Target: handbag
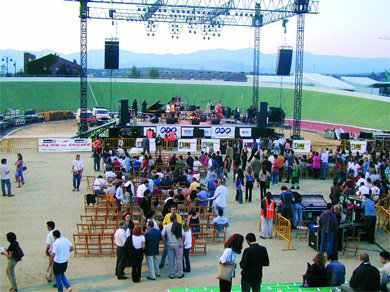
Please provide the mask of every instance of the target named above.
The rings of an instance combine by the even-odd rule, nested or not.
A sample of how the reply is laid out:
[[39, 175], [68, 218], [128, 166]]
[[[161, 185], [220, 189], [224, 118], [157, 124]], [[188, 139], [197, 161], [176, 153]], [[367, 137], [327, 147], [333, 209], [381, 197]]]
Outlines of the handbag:
[[216, 278], [219, 279], [231, 282], [232, 280], [232, 273], [235, 267], [234, 266], [234, 265], [227, 264], [223, 264], [219, 263], [218, 266], [218, 273]]
[[26, 171], [27, 169], [27, 167], [25, 166], [23, 166], [23, 171]]

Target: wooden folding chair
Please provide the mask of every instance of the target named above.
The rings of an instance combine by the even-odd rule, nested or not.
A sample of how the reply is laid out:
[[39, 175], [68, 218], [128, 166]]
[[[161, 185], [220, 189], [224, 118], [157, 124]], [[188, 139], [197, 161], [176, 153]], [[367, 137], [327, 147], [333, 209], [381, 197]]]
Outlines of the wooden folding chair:
[[89, 234], [91, 231], [91, 225], [93, 224], [89, 223], [78, 223], [76, 224], [77, 228], [77, 234]]
[[86, 234], [87, 242], [87, 256], [99, 256], [103, 253], [101, 253], [100, 242], [100, 234]]
[[[298, 224], [296, 234], [296, 238], [299, 236], [300, 241], [302, 241], [302, 238], [307, 239], [308, 233], [309, 233], [309, 229], [308, 225], [309, 225], [311, 221], [309, 220], [302, 220], [298, 222]], [[305, 237], [302, 237], [303, 236]]]
[[92, 224], [94, 222], [93, 215], [80, 215], [81, 223]]
[[202, 254], [207, 255], [207, 241], [203, 239], [200, 239], [193, 237], [193, 244], [191, 250], [191, 256], [196, 256]]
[[[227, 225], [225, 224], [214, 224], [213, 233], [213, 243], [219, 243], [224, 242], [226, 241], [226, 237]], [[222, 231], [218, 231], [218, 227], [223, 228]], [[222, 235], [220, 238], [219, 235]]]
[[100, 245], [100, 249], [101, 255], [106, 256], [106, 255], [113, 256], [115, 255], [114, 235], [115, 234], [111, 233], [113, 234], [107, 233], [103, 234], [101, 234], [99, 235], [100, 239], [99, 241]]
[[86, 177], [87, 181], [87, 189], [92, 190], [93, 188], [93, 184], [96, 178], [95, 176], [88, 176]]
[[86, 234], [73, 234], [74, 248], [74, 256], [76, 257], [79, 255], [87, 256], [87, 245]]
[[360, 237], [352, 237], [348, 236], [347, 239], [346, 244], [344, 248], [343, 255], [346, 253], [346, 257], [348, 258], [349, 253], [354, 253], [354, 255], [357, 259], [358, 257], [358, 253], [360, 241]]

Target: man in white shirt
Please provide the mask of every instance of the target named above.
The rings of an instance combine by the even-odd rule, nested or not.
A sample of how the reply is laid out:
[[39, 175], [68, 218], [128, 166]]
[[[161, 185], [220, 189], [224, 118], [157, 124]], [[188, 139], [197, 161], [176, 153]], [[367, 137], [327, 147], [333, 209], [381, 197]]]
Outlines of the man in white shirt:
[[358, 190], [358, 195], [361, 196], [368, 195], [370, 193], [370, 189], [366, 186], [365, 186], [364, 182], [361, 182], [360, 186]]
[[7, 166], [7, 159], [3, 158], [1, 161], [0, 170], [1, 183], [2, 193], [3, 196], [7, 196], [6, 193], [5, 186], [7, 186], [8, 193], [8, 197], [12, 197], [15, 196], [11, 194], [11, 185], [9, 175], [10, 172], [8, 167]]
[[214, 205], [214, 210], [215, 214], [218, 214], [218, 210], [221, 209], [223, 210], [223, 216], [225, 216], [226, 203], [228, 194], [228, 190], [221, 180], [218, 180], [218, 186], [215, 191], [213, 198], [211, 198], [211, 200], [215, 200]]
[[117, 248], [116, 249], [117, 257], [115, 273], [117, 277], [118, 280], [128, 279], [124, 275], [124, 271], [126, 263], [126, 256], [125, 243], [127, 238], [126, 235], [126, 230], [128, 227], [126, 221], [122, 221], [119, 226], [114, 235], [115, 244]]
[[326, 180], [326, 173], [328, 166], [329, 156], [327, 148], [324, 148], [321, 154], [321, 169], [322, 179]]
[[358, 176], [358, 172], [360, 168], [360, 166], [357, 161], [356, 159], [349, 167], [348, 172], [351, 170], [353, 171], [354, 177], [357, 177]]
[[58, 289], [58, 291], [63, 291], [63, 283], [68, 291], [73, 291], [65, 275], [70, 254], [70, 252], [74, 250], [73, 246], [70, 241], [66, 238], [61, 236], [60, 230], [54, 230], [53, 234], [55, 241], [53, 244], [52, 249], [51, 259], [53, 266], [53, 272], [55, 276]]
[[143, 181], [143, 183], [138, 186], [137, 191], [136, 198], [138, 206], [140, 206], [142, 199], [144, 196], [144, 191], [148, 189], [148, 185], [149, 183], [147, 179]]
[[47, 229], [49, 232], [46, 237], [46, 246], [45, 253], [48, 257], [49, 261], [49, 270], [47, 271], [46, 278], [49, 283], [52, 282], [54, 276], [51, 261], [51, 255], [52, 247], [55, 241], [53, 234], [54, 229], [55, 227], [55, 223], [52, 221], [48, 221], [46, 222], [47, 226]]
[[95, 180], [93, 184], [93, 188], [95, 196], [96, 195], [100, 195], [102, 193], [103, 189], [103, 188], [106, 183], [105, 181], [101, 175], [99, 175]]
[[79, 187], [81, 182], [82, 175], [84, 166], [79, 154], [78, 155], [77, 153], [76, 158], [73, 162], [72, 168], [73, 178], [73, 191], [79, 191]]

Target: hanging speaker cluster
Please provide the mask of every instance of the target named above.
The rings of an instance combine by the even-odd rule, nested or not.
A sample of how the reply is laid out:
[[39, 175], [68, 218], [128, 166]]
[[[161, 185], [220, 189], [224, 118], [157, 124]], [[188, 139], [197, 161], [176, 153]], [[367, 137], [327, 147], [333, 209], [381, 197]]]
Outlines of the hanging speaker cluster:
[[111, 38], [113, 39], [106, 39], [105, 42], [105, 69], [119, 69], [119, 39], [115, 38]]
[[292, 49], [280, 48], [279, 50], [278, 48], [278, 53], [276, 65], [276, 74], [280, 76], [289, 76], [290, 74], [292, 61], [292, 57], [293, 51]]

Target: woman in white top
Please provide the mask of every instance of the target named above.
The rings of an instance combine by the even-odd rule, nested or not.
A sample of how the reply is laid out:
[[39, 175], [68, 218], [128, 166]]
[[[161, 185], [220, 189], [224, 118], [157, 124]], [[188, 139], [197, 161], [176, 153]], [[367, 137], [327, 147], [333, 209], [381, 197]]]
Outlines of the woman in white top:
[[[219, 263], [225, 265], [232, 265], [235, 267], [234, 268], [232, 272], [231, 277], [232, 279], [235, 275], [235, 270], [234, 270], [236, 266], [235, 262], [237, 255], [241, 253], [243, 246], [244, 237], [240, 234], [235, 233], [224, 243], [224, 247], [225, 249], [222, 255], [219, 260]], [[231, 291], [232, 284], [232, 280], [230, 281], [219, 279], [219, 285], [220, 291], [229, 292]]]
[[143, 251], [145, 248], [145, 238], [143, 234], [142, 233], [141, 226], [137, 225], [138, 226], [135, 226], [131, 237], [133, 248], [130, 247], [129, 255], [132, 260], [132, 279], [134, 283], [140, 282], [142, 265], [143, 257]]
[[191, 270], [190, 259], [189, 255], [192, 245], [192, 234], [187, 224], [183, 224], [184, 235], [185, 237], [183, 251], [183, 271], [186, 272], [190, 272]]

